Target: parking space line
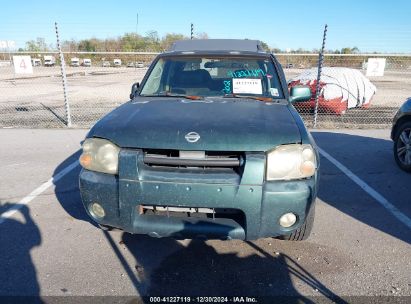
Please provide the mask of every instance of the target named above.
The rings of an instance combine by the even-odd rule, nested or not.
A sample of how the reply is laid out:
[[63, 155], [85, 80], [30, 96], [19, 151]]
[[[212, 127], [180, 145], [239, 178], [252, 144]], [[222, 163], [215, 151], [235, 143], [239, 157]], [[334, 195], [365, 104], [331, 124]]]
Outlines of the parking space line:
[[370, 186], [342, 164], [325, 151], [318, 147], [319, 153], [333, 164], [340, 170], [355, 183], [377, 201], [381, 205], [400, 221], [404, 224], [411, 229], [411, 219], [409, 218], [385, 198]]
[[75, 161], [62, 170], [47, 181], [34, 190], [29, 194], [14, 205], [5, 212], [0, 215], [0, 224], [2, 224], [6, 219], [11, 217], [15, 213], [25, 205], [26, 205], [42, 193], [75, 168], [79, 165], [79, 161]]

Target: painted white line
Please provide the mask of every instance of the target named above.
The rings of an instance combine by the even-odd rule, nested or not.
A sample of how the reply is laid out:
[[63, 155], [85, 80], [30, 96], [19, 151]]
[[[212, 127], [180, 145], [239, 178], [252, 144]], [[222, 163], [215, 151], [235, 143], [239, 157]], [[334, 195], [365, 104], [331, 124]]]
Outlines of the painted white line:
[[320, 148], [318, 148], [321, 155], [332, 163], [339, 169], [348, 177], [359, 186], [372, 197], [381, 205], [400, 221], [404, 224], [411, 229], [411, 219], [404, 214], [385, 198], [356, 175], [346, 167], [339, 162], [329, 154]]
[[75, 161], [62, 170], [46, 182], [41, 185], [21, 200], [10, 208], [5, 212], [0, 215], [0, 224], [2, 224], [6, 219], [11, 217], [15, 213], [25, 205], [26, 205], [46, 190], [75, 168], [79, 165], [79, 161]]
[[16, 166], [20, 166], [28, 163], [29, 162], [23, 162], [21, 163], [15, 163], [2, 166], [0, 166], [1, 169], [4, 168], [12, 167]]

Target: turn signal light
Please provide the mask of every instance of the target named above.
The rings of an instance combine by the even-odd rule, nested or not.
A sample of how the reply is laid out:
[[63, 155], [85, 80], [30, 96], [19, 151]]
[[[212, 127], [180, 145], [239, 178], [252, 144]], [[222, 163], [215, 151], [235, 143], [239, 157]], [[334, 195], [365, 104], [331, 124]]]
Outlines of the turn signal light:
[[79, 161], [81, 165], [81, 166], [86, 168], [90, 166], [92, 161], [92, 158], [90, 154], [85, 154], [83, 153], [80, 157]]

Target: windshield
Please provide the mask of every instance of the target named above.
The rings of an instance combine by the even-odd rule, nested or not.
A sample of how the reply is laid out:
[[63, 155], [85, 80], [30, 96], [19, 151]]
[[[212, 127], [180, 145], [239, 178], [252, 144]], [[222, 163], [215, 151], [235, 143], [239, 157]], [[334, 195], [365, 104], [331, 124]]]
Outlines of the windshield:
[[193, 56], [187, 57], [177, 57], [171, 57], [161, 58], [157, 61], [141, 91], [141, 96], [171, 96], [175, 95], [198, 96], [204, 97], [211, 96], [260, 96], [272, 98], [283, 98], [283, 94], [277, 73], [272, 62], [269, 58], [247, 57], [197, 57]]

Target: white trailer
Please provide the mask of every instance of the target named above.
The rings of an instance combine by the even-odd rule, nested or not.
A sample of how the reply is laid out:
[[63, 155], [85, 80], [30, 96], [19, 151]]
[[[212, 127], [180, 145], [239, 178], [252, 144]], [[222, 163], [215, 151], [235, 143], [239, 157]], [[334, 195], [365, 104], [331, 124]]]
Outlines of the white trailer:
[[86, 58], [84, 59], [83, 60], [83, 66], [87, 67], [91, 67], [91, 59], [87, 58]]
[[71, 58], [70, 66], [71, 65], [73, 67], [78, 67], [80, 66], [80, 62], [79, 58], [75, 57]]
[[49, 55], [45, 55], [44, 58], [44, 66], [48, 66], [51, 67], [55, 65], [56, 61], [54, 56]]
[[33, 67], [40, 66], [41, 66], [41, 60], [37, 58], [33, 58], [32, 60], [31, 58], [32, 64]]

